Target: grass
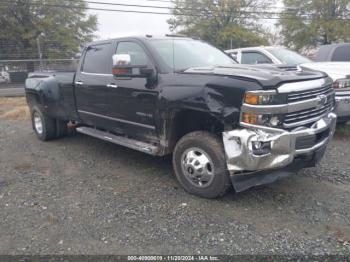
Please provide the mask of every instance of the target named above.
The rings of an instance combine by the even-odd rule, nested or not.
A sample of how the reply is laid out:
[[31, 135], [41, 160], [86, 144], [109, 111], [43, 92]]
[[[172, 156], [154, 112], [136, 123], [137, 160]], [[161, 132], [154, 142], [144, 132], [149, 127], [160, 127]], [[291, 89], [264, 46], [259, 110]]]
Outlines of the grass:
[[350, 126], [349, 124], [347, 125], [339, 125], [337, 126], [335, 135], [339, 137], [350, 137]]
[[0, 119], [13, 120], [26, 120], [30, 119], [30, 114], [29, 109], [26, 103], [26, 99], [23, 97], [17, 97], [15, 98], [0, 98]]

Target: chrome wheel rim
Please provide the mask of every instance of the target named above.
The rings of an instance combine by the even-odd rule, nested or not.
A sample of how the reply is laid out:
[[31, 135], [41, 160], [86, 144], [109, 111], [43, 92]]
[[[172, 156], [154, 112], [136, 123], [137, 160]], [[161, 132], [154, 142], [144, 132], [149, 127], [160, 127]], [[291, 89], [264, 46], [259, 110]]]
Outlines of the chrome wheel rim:
[[43, 132], [43, 125], [42, 120], [40, 116], [36, 111], [33, 116], [34, 122], [34, 126], [37, 133], [41, 135]]
[[197, 148], [189, 148], [182, 154], [181, 161], [181, 167], [186, 179], [193, 185], [200, 188], [208, 187], [212, 182], [214, 178], [214, 167], [213, 162], [206, 152], [201, 149]]

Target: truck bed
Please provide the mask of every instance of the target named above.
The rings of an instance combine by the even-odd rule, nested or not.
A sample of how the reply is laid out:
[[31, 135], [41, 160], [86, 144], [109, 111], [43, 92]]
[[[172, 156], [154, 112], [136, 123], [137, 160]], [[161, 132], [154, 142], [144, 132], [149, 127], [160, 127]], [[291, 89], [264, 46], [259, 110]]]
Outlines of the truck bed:
[[25, 90], [27, 94], [27, 99], [29, 104], [39, 104], [35, 101], [40, 101], [43, 106], [47, 106], [47, 111], [49, 115], [65, 120], [78, 120], [78, 117], [75, 104], [74, 86], [75, 72], [69, 71], [52, 71], [48, 72], [36, 72], [30, 73], [25, 83]]

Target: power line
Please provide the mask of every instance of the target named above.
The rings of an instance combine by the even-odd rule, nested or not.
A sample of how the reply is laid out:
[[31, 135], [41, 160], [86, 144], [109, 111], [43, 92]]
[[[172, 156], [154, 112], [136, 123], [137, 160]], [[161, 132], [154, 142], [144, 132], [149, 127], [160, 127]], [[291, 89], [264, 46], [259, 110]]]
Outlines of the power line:
[[[176, 1], [172, 0], [145, 0], [143, 1], [152, 2], [156, 2], [165, 3], [176, 4]], [[284, 9], [284, 7], [277, 7], [267, 6], [263, 8], [270, 9], [276, 9], [276, 8], [280, 9]], [[185, 4], [187, 2], [183, 1], [177, 1], [177, 3], [181, 4]], [[85, 0], [81, 0], [83, 1]]]
[[[80, 0], [80, 2], [83, 2], [95, 4], [110, 5], [129, 6], [137, 6], [139, 5], [133, 4], [128, 4], [109, 2], [101, 2], [85, 0]], [[296, 7], [273, 6], [265, 6], [261, 9], [275, 9], [273, 10], [279, 9], [289, 11], [290, 13], [294, 13], [292, 12], [298, 10], [300, 11], [300, 9]], [[173, 0], [145, 0], [143, 1], [154, 2], [159, 2], [175, 4], [177, 3], [181, 4], [185, 4], [187, 2], [180, 1], [176, 2]], [[202, 10], [201, 9], [191, 8], [182, 8], [166, 6], [143, 6], [145, 7], [154, 8], [158, 8], [177, 9], [198, 10]], [[246, 7], [242, 7], [245, 8], [251, 8], [248, 6]], [[292, 10], [289, 9], [292, 8]], [[257, 8], [259, 7], [254, 7]], [[73, 0], [69, 0], [71, 1]]]
[[[33, 59], [19, 59], [7, 60], [9, 59], [5, 60], [0, 60], [0, 62], [20, 62], [31, 61], [35, 61], [39, 62], [40, 60], [40, 59], [35, 58]], [[69, 58], [65, 59], [61, 59], [57, 58], [58, 59], [41, 59], [41, 61], [45, 61], [43, 62], [49, 61], [53, 61], [51, 60], [58, 61], [63, 61], [61, 62], [70, 61], [77, 61], [80, 59]]]
[[[40, 6], [55, 7], [69, 9], [77, 9], [101, 11], [117, 12], [128, 13], [149, 14], [162, 15], [174, 15], [170, 13], [159, 12], [153, 11], [131, 10], [112, 9], [102, 8], [83, 7], [79, 6], [71, 5], [47, 4], [33, 3], [34, 2], [30, 3], [29, 4], [29, 5], [36, 6]], [[273, 20], [282, 19], [290, 19], [294, 20], [297, 18], [292, 17], [265, 17], [245, 16], [241, 16], [236, 18], [251, 19], [259, 19], [264, 20], [269, 19]], [[337, 20], [350, 21], [350, 19], [336, 18], [322, 18], [325, 20]], [[196, 17], [200, 17], [203, 15], [197, 14], [177, 14], [179, 15]], [[14, 3], [7, 1], [3, 1], [0, 5], [1, 6], [9, 7], [9, 4]], [[271, 13], [263, 12], [256, 12], [256, 14], [270, 15], [269, 14]], [[298, 18], [297, 19], [306, 21], [308, 20], [312, 20], [312, 18]], [[232, 13], [236, 13], [241, 14], [244, 12], [229, 12]], [[219, 17], [221, 16], [213, 15], [210, 17]], [[278, 14], [289, 14], [287, 13], [275, 13]], [[4, 2], [8, 3], [7, 4], [3, 4]]]
[[[161, 9], [171, 10], [186, 11], [206, 11], [205, 9], [191, 8], [179, 8], [160, 6], [149, 5], [129, 4], [117, 3], [105, 2], [89, 1], [85, 1], [81, 0], [80, 2], [84, 2], [89, 4], [104, 5], [118, 6], [127, 7], [146, 8]], [[72, 5], [68, 6], [70, 7], [80, 9], [96, 9], [100, 10], [100, 8], [83, 7]], [[230, 13], [261, 13], [263, 12], [247, 11], [237, 11], [233, 12]], [[51, 6], [61, 6], [61, 5], [47, 3], [42, 5]], [[29, 4], [34, 5], [39, 5], [39, 3], [32, 2]], [[11, 3], [12, 2], [6, 1], [3, 2]], [[118, 10], [112, 9], [111, 11], [115, 10], [116, 11], [120, 11]], [[171, 16], [171, 13], [163, 13], [166, 14], [170, 14]], [[152, 11], [148, 11], [146, 12], [150, 12], [154, 13]], [[66, 6], [67, 5], [62, 5], [62, 6]], [[105, 10], [109, 10], [111, 9], [107, 9]], [[124, 10], [122, 11], [126, 11], [128, 10]], [[136, 11], [138, 10], [133, 10]]]
[[[100, 5], [106, 5], [117, 6], [130, 7], [145, 8], [164, 9], [175, 11], [175, 10], [178, 11], [208, 11], [204, 9], [192, 8], [172, 7], [161, 6], [147, 5], [131, 4], [115, 3], [107, 2], [87, 1], [83, 1], [89, 4]], [[251, 11], [250, 11], [241, 10], [239, 11], [235, 11], [230, 13], [254, 13], [261, 14], [259, 13], [270, 14], [281, 14], [281, 12], [278, 13], [274, 12]], [[283, 13], [287, 14], [289, 13], [285, 12]], [[248, 7], [242, 7], [245, 8], [250, 8]]]

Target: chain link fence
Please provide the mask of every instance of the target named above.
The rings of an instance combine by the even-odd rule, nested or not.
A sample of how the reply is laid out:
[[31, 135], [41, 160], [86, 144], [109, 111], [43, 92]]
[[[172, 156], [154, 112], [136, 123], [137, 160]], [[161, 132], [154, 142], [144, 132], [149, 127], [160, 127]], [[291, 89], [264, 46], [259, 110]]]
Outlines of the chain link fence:
[[19, 84], [24, 84], [25, 80], [30, 72], [39, 71], [45, 72], [52, 71], [75, 71], [78, 65], [80, 59], [45, 59], [41, 60], [37, 59], [28, 59], [24, 60], [0, 60], [0, 83], [1, 87], [14, 85]]

